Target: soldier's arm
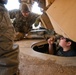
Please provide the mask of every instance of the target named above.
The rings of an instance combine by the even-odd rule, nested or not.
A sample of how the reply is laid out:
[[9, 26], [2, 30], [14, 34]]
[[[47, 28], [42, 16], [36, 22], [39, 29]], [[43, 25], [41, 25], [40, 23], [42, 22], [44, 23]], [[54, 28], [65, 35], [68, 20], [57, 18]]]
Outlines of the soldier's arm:
[[[33, 13], [32, 13], [31, 17], [34, 18], [32, 20], [34, 24], [36, 20], [38, 21], [39, 19], [39, 17], [40, 15]], [[37, 18], [38, 18], [38, 19], [37, 19]]]
[[48, 40], [49, 48], [48, 52], [49, 50], [49, 54], [55, 54], [56, 53], [56, 49], [55, 38], [54, 37], [50, 37]]
[[13, 44], [14, 34], [14, 29], [10, 21], [9, 16], [8, 17], [7, 11], [2, 9], [2, 11], [0, 11], [0, 55], [4, 53], [6, 52], [4, 51], [9, 51], [11, 48]]

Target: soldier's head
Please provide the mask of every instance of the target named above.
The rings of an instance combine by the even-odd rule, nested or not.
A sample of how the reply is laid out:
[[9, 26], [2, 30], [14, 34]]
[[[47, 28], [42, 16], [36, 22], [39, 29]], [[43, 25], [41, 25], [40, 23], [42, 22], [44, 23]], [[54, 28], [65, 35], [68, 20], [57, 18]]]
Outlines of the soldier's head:
[[25, 3], [21, 3], [20, 8], [22, 15], [26, 17], [28, 16], [30, 12], [28, 7]]
[[8, 0], [0, 0], [0, 3], [3, 4], [7, 4]]

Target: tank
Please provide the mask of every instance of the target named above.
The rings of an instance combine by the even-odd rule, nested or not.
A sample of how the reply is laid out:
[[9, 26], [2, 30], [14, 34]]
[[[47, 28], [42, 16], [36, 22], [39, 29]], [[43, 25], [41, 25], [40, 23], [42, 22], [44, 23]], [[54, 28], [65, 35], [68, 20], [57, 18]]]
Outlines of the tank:
[[[25, 60], [26, 63], [25, 63], [28, 70], [26, 73], [28, 75], [43, 75], [41, 74], [46, 75], [76, 75], [76, 56], [74, 57], [63, 57], [59, 56], [51, 55], [48, 54], [48, 45], [46, 40], [44, 41], [37, 42], [32, 45], [29, 53], [31, 54], [26, 53], [28, 54], [24, 55], [25, 58], [22, 59]], [[48, 2], [51, 2], [51, 4], [45, 12], [46, 12], [49, 18], [56, 33], [60, 34], [69, 38], [76, 42], [76, 38], [75, 34], [76, 30], [76, 9], [75, 11], [76, 7], [76, 0], [46, 0], [47, 5], [46, 5], [47, 7], [50, 3]], [[50, 28], [49, 24], [45, 27], [49, 26]]]

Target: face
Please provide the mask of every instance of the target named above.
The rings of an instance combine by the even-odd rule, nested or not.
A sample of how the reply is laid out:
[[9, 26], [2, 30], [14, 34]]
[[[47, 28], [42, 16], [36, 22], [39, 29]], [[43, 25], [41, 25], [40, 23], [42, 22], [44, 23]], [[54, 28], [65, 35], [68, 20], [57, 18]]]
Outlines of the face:
[[70, 42], [69, 41], [68, 42], [66, 38], [62, 37], [61, 36], [59, 43], [59, 44], [62, 48], [70, 46]]
[[24, 17], [27, 17], [29, 14], [29, 12], [21, 12]]

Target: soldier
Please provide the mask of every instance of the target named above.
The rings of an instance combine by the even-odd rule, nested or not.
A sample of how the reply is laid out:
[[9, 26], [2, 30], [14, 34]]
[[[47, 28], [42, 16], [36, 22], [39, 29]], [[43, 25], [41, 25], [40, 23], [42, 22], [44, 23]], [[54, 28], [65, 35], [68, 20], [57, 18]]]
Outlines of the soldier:
[[5, 7], [4, 4], [7, 4], [7, 0], [0, 0], [0, 75], [13, 75], [17, 72], [18, 68], [18, 46], [17, 45], [13, 45], [14, 39], [14, 35], [15, 31], [14, 33], [14, 28], [10, 20], [10, 18], [8, 12]]
[[16, 10], [13, 10], [9, 11], [10, 17], [11, 19], [15, 18], [14, 22], [13, 23], [14, 26], [16, 31], [16, 35], [15, 40], [20, 40], [24, 38], [25, 34], [26, 34], [32, 29], [32, 25], [35, 21], [36, 19], [39, 15], [36, 14], [29, 11], [28, 6], [24, 3], [23, 2], [20, 6], [20, 9]]

